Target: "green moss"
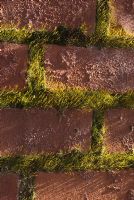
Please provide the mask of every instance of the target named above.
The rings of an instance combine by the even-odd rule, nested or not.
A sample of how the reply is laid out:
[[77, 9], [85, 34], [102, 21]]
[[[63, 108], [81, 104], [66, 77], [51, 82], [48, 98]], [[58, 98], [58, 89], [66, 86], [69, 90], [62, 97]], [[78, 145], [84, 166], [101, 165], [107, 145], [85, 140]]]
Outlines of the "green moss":
[[0, 158], [0, 171], [2, 172], [7, 171], [11, 171], [16, 172], [25, 176], [34, 174], [39, 171], [49, 172], [60, 171], [72, 171], [77, 170], [75, 171], [84, 170], [95, 170], [93, 169], [100, 170], [122, 169], [129, 168], [134, 168], [134, 154], [122, 154], [118, 153], [112, 154], [105, 154], [97, 155], [96, 153], [90, 152], [84, 153], [77, 151], [73, 151], [71, 152], [66, 154], [62, 153], [57, 154], [41, 155], [26, 156], [20, 157], [6, 157]]
[[45, 89], [35, 90], [35, 88], [31, 87], [31, 90], [21, 92], [9, 91], [1, 91], [0, 94], [0, 108], [13, 107], [19, 108], [38, 107], [49, 108], [53, 107], [59, 110], [68, 109], [66, 108], [89, 109], [97, 110], [99, 109], [101, 110], [111, 108], [118, 108], [120, 107], [125, 108], [129, 108], [133, 109], [134, 107], [134, 92], [129, 92], [122, 94], [112, 94], [107, 92], [101, 91], [91, 91], [78, 89], [76, 88], [59, 90], [53, 91]]
[[98, 111], [94, 111], [93, 120], [92, 136], [92, 149], [94, 153], [94, 154], [99, 155], [101, 155], [103, 146], [103, 138], [104, 130], [103, 132], [104, 122], [104, 113], [103, 109], [102, 111], [100, 110], [96, 110]]
[[43, 89], [45, 84], [45, 75], [43, 63], [44, 51], [44, 50], [40, 44], [35, 44], [31, 43], [30, 48], [30, 57], [29, 55], [30, 59], [29, 68], [27, 74], [27, 80], [28, 86], [28, 90], [32, 92], [38, 91]]

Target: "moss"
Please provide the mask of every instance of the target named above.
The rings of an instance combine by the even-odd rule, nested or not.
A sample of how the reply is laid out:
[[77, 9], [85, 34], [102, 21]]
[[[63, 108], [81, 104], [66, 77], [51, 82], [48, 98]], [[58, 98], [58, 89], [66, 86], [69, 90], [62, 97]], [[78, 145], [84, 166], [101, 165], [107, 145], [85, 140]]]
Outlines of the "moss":
[[60, 171], [68, 171], [91, 170], [95, 170], [93, 169], [100, 170], [122, 169], [129, 168], [134, 168], [134, 154], [129, 154], [125, 153], [121, 154], [117, 153], [113, 154], [105, 154], [97, 155], [96, 153], [90, 152], [84, 153], [77, 151], [72, 151], [72, 152], [64, 154], [65, 153], [54, 154], [42, 155], [38, 155], [14, 157], [6, 157], [0, 158], [0, 171], [2, 172], [7, 171], [11, 171], [16, 172], [25, 176], [27, 176], [30, 174], [34, 174], [39, 171], [49, 172]]
[[30, 46], [30, 56], [29, 54], [30, 59], [29, 68], [27, 74], [27, 78], [28, 90], [34, 93], [34, 91], [38, 91], [43, 89], [45, 84], [45, 77], [44, 77], [45, 75], [43, 63], [44, 49], [43, 50], [42, 45], [38, 44], [31, 43]]
[[19, 108], [38, 107], [49, 108], [53, 107], [59, 110], [70, 108], [75, 108], [82, 109], [84, 108], [97, 110], [99, 109], [101, 110], [109, 108], [117, 108], [119, 107], [134, 108], [133, 101], [133, 99], [134, 93], [132, 92], [124, 94], [112, 94], [107, 92], [101, 91], [91, 91], [78, 89], [76, 88], [54, 91], [42, 89], [43, 90], [32, 90], [34, 88], [31, 88], [31, 90], [21, 92], [10, 91], [4, 91], [0, 92], [0, 108], [13, 107]]
[[19, 196], [18, 200], [32, 200], [33, 198], [34, 182], [34, 176], [30, 174], [25, 175], [23, 174], [20, 175], [21, 180], [20, 185]]
[[94, 111], [93, 120], [92, 136], [92, 149], [94, 153], [94, 154], [99, 155], [101, 155], [103, 146], [103, 137], [104, 131], [103, 133], [104, 121], [104, 111], [102, 110], [96, 110], [98, 111]]

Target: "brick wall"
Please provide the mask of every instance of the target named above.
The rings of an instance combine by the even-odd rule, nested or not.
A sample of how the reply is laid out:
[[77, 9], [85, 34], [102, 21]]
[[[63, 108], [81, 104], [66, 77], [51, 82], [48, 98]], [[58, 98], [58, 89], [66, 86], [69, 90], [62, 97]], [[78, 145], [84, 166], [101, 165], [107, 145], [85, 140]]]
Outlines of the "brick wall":
[[24, 1], [16, 0], [12, 1], [1, 1], [0, 16], [0, 200], [54, 200], [108, 200], [130, 200], [134, 199], [134, 4], [132, 0], [64, 0], [60, 2], [56, 0]]

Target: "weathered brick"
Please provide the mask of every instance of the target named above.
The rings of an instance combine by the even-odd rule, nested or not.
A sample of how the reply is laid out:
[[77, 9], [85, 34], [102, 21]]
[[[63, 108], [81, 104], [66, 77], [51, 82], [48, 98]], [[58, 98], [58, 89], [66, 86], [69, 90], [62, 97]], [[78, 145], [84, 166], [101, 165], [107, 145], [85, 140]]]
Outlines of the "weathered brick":
[[110, 0], [110, 4], [108, 5], [110, 5], [111, 17], [111, 24], [112, 22], [114, 26], [118, 28], [120, 27], [126, 32], [130, 34], [134, 34], [134, 1], [132, 0]]
[[68, 151], [79, 148], [81, 150], [85, 151], [90, 149], [91, 141], [92, 112], [84, 110], [67, 110], [61, 113], [54, 109], [42, 110], [44, 109], [1, 109], [0, 112], [0, 155], [31, 154], [37, 154], [54, 152], [58, 152], [61, 150]]
[[94, 171], [90, 172], [68, 173], [45, 173], [41, 172], [36, 175], [35, 186], [35, 199], [38, 200], [53, 200], [51, 199], [60, 200], [68, 200], [66, 199], [75, 200], [103, 200], [108, 200], [106, 199], [112, 200], [116, 199], [121, 200], [132, 200], [132, 196], [134, 192], [134, 169], [129, 169], [131, 170], [116, 171], [108, 172], [98, 172]]
[[51, 30], [60, 25], [64, 25], [72, 28], [76, 28], [83, 24], [84, 24], [88, 27], [87, 28], [90, 33], [94, 31], [95, 26], [96, 4], [96, 0], [68, 0], [70, 1], [62, 0], [63, 1], [55, 0], [39, 0], [41, 1], [32, 0], [26, 1], [28, 0], [19, 1], [21, 0], [16, 0], [12, 1], [2, 1], [1, 4], [1, 16], [0, 18], [2, 26], [4, 24], [14, 24], [18, 27], [22, 27], [24, 26], [28, 27], [32, 27], [35, 29], [39, 29], [42, 27], [46, 27], [46, 29]]
[[94, 90], [100, 89], [101, 90], [106, 90], [114, 92], [124, 92], [128, 90], [134, 90], [134, 64], [133, 66], [134, 60], [134, 49], [124, 49], [102, 48], [101, 50], [94, 47], [89, 48], [73, 47], [69, 46], [65, 47], [56, 45], [51, 45], [47, 47], [44, 57], [44, 64], [46, 72], [47, 82], [48, 87], [51, 87], [51, 82], [55, 84], [57, 83], [61, 83], [67, 86], [75, 87], [79, 87], [86, 88]]
[[124, 109], [110, 109], [112, 110], [108, 110], [105, 114], [105, 125], [106, 127], [105, 142], [106, 149], [110, 152], [120, 152], [120, 153], [132, 151], [134, 150], [134, 110]]
[[0, 173], [0, 200], [17, 200], [18, 198], [18, 193], [19, 179], [17, 175], [12, 173], [8, 173], [4, 174]]
[[3, 88], [12, 89], [16, 89], [14, 88], [23, 89], [26, 85], [26, 73], [28, 62], [28, 49], [26, 45], [11, 44], [5, 43], [1, 43], [0, 46], [0, 89], [5, 89]]

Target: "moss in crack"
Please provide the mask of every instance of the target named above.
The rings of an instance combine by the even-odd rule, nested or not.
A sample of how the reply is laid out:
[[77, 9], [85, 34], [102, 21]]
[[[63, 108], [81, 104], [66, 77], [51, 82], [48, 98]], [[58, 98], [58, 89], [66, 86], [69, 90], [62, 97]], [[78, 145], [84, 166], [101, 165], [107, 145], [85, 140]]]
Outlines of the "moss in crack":
[[14, 27], [8, 27], [4, 28], [4, 27], [0, 29], [0, 41], [3, 42], [23, 43], [30, 44], [34, 43], [35, 44], [51, 44], [68, 45], [83, 46], [85, 47], [89, 45], [90, 37], [91, 36], [87, 34], [86, 28], [83, 23], [79, 28], [73, 29], [64, 26], [60, 26], [56, 28], [52, 31], [51, 32], [44, 29], [43, 29], [39, 31], [31, 30], [26, 28], [18, 29]]
[[78, 108], [83, 109], [81, 108], [94, 109], [101, 109], [105, 108], [114, 107], [118, 104], [118, 99], [117, 95], [115, 95], [102, 91], [91, 91], [78, 89], [76, 88], [60, 90], [53, 91], [45, 89], [35, 90], [31, 87], [31, 90], [21, 92], [9, 91], [11, 92], [4, 91], [0, 92], [0, 108], [9, 107], [16, 107], [20, 108], [25, 107], [25, 108], [30, 107], [40, 107], [49, 108], [53, 107], [60, 110], [62, 109], [73, 108]]
[[5, 27], [0, 27], [0, 41], [3, 42], [21, 43], [26, 43], [28, 42], [28, 38], [30, 38], [32, 33], [28, 32], [30, 31], [24, 27], [25, 28], [19, 29], [18, 29], [12, 26], [5, 26], [7, 27], [3, 26]]
[[44, 49], [43, 49], [41, 44], [39, 44], [31, 43], [30, 46], [30, 63], [29, 68], [27, 73], [27, 77], [28, 89], [29, 91], [34, 93], [36, 91], [42, 90], [44, 88], [45, 80], [45, 74], [44, 70], [43, 61]]
[[97, 4], [96, 17], [96, 26], [95, 31], [91, 38], [90, 39], [90, 44], [94, 45], [95, 46], [102, 47], [106, 45], [105, 42], [106, 44], [107, 37], [107, 33], [109, 18], [109, 13], [108, 0], [97, 0]]
[[21, 179], [19, 192], [19, 196], [18, 200], [31, 200], [33, 199], [34, 183], [34, 176], [32, 174], [28, 173], [26, 174], [22, 174], [20, 175]]
[[86, 109], [101, 110], [109, 108], [120, 108], [118, 107], [134, 109], [134, 92], [129, 92], [122, 94], [113, 94], [108, 92], [102, 91], [92, 91], [75, 88], [62, 89], [54, 91], [43, 89], [38, 90], [31, 88], [31, 90], [21, 92], [11, 91], [1, 91], [0, 94], [0, 108], [12, 107], [21, 108], [36, 107], [49, 108], [53, 107], [57, 109], [57, 110], [61, 110], [69, 108]]
[[35, 173], [39, 171], [49, 172], [62, 171], [72, 171], [77, 170], [75, 171], [84, 170], [104, 170], [119, 169], [130, 168], [134, 168], [134, 154], [117, 154], [119, 153], [111, 154], [107, 154], [97, 155], [92, 152], [83, 153], [78, 151], [72, 151], [72, 152], [64, 154], [64, 153], [44, 155], [37, 155], [18, 157], [10, 157], [0, 158], [0, 171], [3, 172], [8, 171], [12, 171], [21, 174], [26, 177]]
[[98, 160], [98, 162], [96, 166], [99, 170], [108, 170], [119, 169], [119, 170], [127, 168], [134, 168], [134, 154], [129, 154], [125, 153], [119, 154], [121, 153], [116, 153], [114, 154], [105, 154], [101, 156]]
[[96, 110], [95, 112], [94, 110], [93, 121], [92, 136], [92, 151], [95, 153], [93, 154], [100, 155], [102, 154], [103, 142], [104, 126], [104, 110]]

